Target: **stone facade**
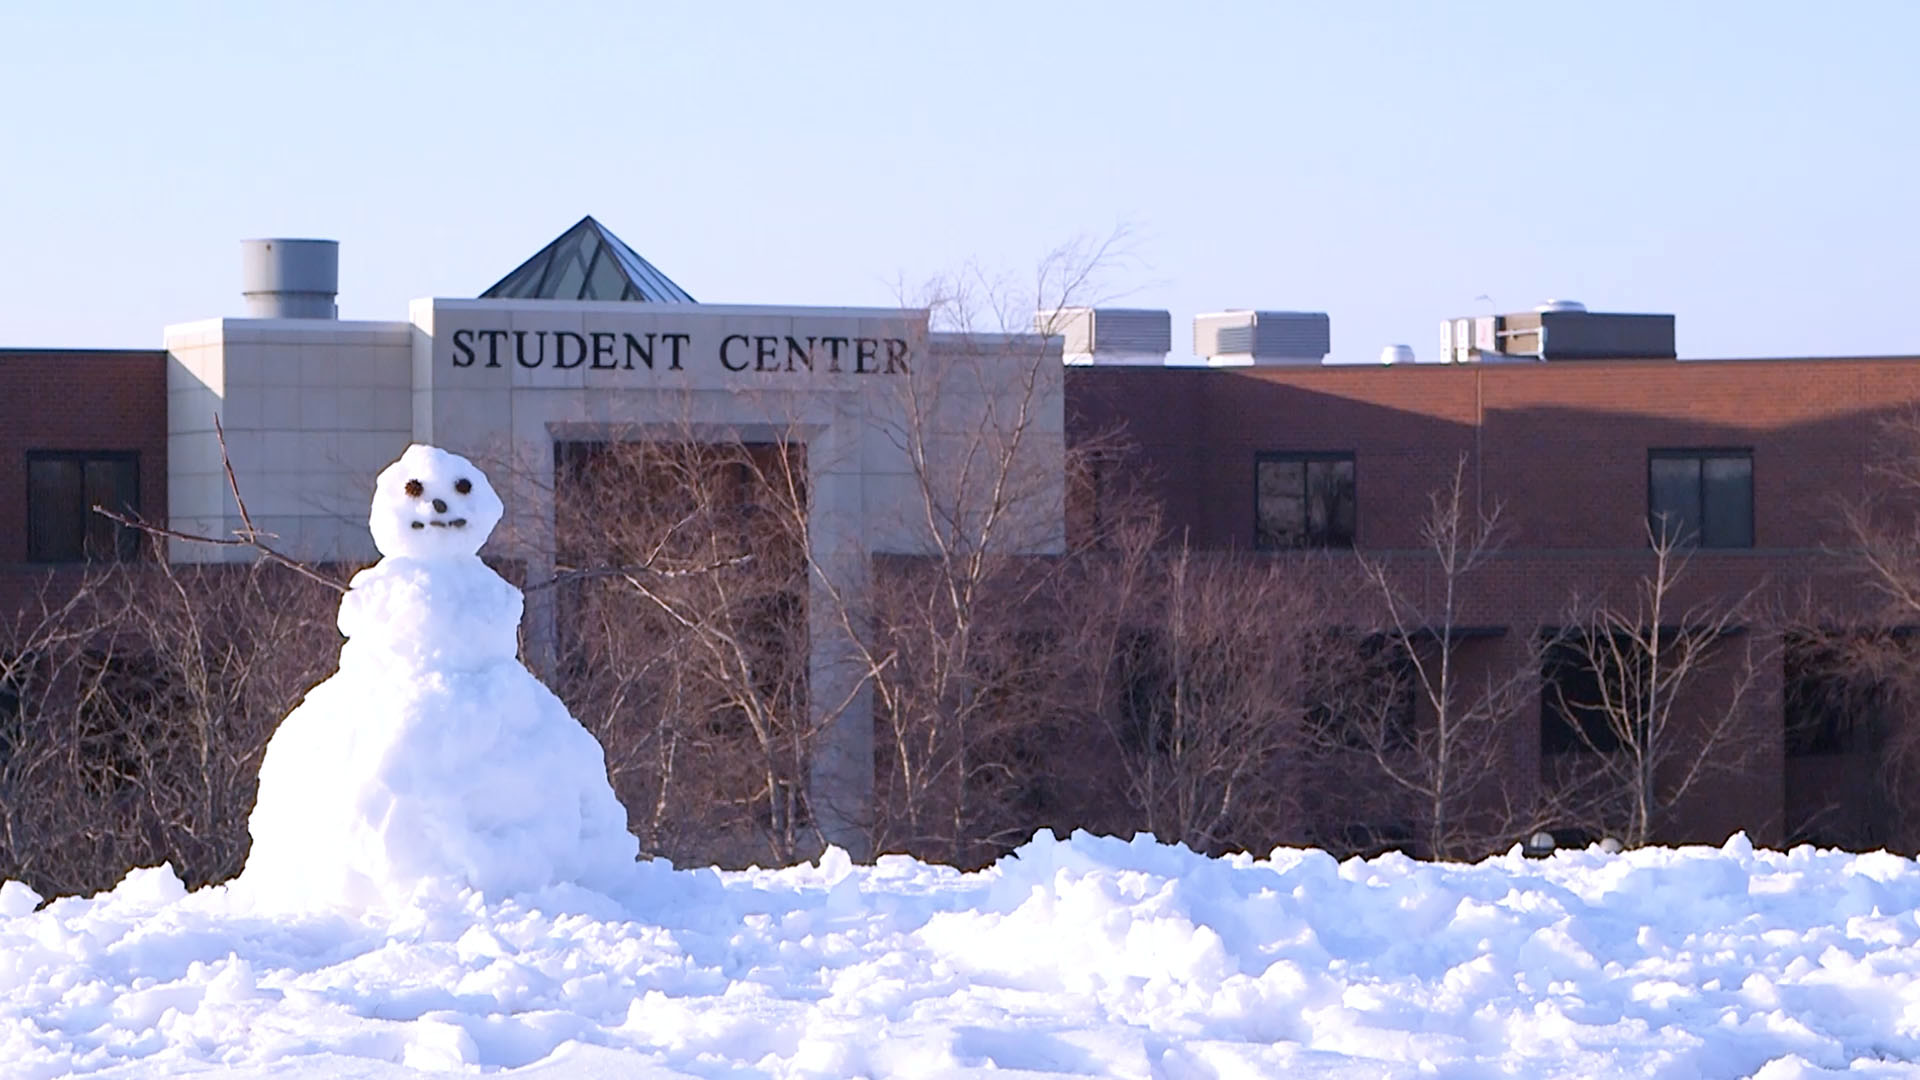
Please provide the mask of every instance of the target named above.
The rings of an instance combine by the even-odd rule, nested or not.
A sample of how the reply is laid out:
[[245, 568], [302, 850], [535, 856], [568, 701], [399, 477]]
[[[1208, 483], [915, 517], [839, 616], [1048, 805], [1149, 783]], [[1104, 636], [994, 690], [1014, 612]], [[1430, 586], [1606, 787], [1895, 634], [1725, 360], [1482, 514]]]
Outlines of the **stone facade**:
[[[168, 515], [175, 530], [209, 536], [230, 536], [242, 525], [224, 471], [214, 420], [219, 418], [235, 474], [255, 526], [278, 537], [273, 546], [298, 558], [321, 561], [370, 561], [377, 557], [365, 525], [373, 475], [412, 442], [411, 378], [411, 325], [397, 322], [346, 322], [312, 319], [217, 319], [167, 327]], [[173, 541], [172, 559], [191, 562], [246, 558], [247, 551]]]

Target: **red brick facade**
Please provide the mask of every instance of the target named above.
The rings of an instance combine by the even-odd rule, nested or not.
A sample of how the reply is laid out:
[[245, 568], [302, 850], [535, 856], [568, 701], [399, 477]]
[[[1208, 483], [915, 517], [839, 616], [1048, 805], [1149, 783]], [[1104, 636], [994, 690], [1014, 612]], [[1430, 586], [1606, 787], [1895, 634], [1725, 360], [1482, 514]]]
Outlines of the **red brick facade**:
[[0, 349], [0, 524], [0, 599], [11, 605], [21, 590], [42, 578], [49, 566], [28, 563], [27, 500], [27, 454], [37, 451], [96, 451], [129, 452], [137, 454], [140, 512], [151, 520], [164, 520], [167, 504], [167, 354], [160, 350], [102, 350]]
[[[1126, 469], [1165, 505], [1170, 525], [1204, 548], [1249, 549], [1255, 545], [1255, 455], [1271, 452], [1336, 452], [1354, 455], [1355, 547], [1373, 553], [1414, 552], [1429, 494], [1443, 486], [1464, 457], [1471, 491], [1485, 507], [1500, 504], [1508, 533], [1501, 557], [1473, 586], [1460, 622], [1522, 635], [1563, 618], [1575, 596], [1626, 595], [1652, 566], [1646, 532], [1650, 450], [1735, 448], [1752, 454], [1753, 547], [1698, 551], [1687, 571], [1679, 602], [1737, 598], [1759, 587], [1766, 624], [1750, 627], [1766, 646], [1810, 604], [1821, 620], [1846, 622], [1869, 598], [1845, 549], [1842, 508], [1868, 494], [1872, 464], [1893, 454], [1885, 422], [1920, 406], [1920, 358], [1684, 362], [1660, 361], [1222, 369], [1095, 367], [1070, 369], [1066, 387], [1071, 441], [1118, 429], [1135, 454]], [[1703, 789], [1670, 830], [1670, 839], [1718, 840], [1737, 827], [1770, 844], [1801, 837], [1851, 842], [1894, 842], [1862, 791], [1874, 765], [1854, 754], [1788, 758], [1785, 751], [1778, 649], [1765, 648], [1772, 657], [1745, 704], [1759, 753], [1739, 772]], [[1538, 731], [1515, 732], [1516, 769], [1538, 769]], [[1516, 645], [1498, 636], [1467, 649], [1493, 664]]]
[[1591, 551], [1644, 548], [1647, 450], [1674, 447], [1750, 447], [1754, 450], [1755, 553], [1814, 550], [1842, 539], [1827, 504], [1862, 492], [1866, 464], [1880, 451], [1878, 421], [1920, 403], [1920, 358], [1709, 362], [1576, 362], [1527, 364], [1280, 367], [1263, 369], [1079, 368], [1068, 372], [1070, 430], [1081, 435], [1119, 423], [1141, 451], [1173, 518], [1206, 547], [1250, 546], [1252, 539], [1254, 454], [1265, 451], [1351, 451], [1357, 455], [1360, 512], [1357, 543], [1373, 549], [1414, 546], [1417, 516], [1401, 509], [1421, 504], [1466, 454], [1479, 492], [1510, 507], [1517, 531], [1511, 546], [1520, 550]]

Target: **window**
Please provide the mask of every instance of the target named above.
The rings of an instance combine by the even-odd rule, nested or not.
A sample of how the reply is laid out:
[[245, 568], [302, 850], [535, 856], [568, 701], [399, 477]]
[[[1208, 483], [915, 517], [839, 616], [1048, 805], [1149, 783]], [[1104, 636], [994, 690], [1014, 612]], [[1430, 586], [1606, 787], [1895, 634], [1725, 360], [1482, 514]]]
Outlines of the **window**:
[[140, 532], [119, 525], [91, 510], [96, 504], [128, 515], [138, 511], [138, 457], [132, 452], [28, 452], [28, 559], [37, 562], [71, 562], [91, 558], [128, 560], [138, 555]]
[[1305, 721], [1316, 738], [1328, 745], [1366, 751], [1393, 751], [1409, 749], [1416, 743], [1419, 693], [1418, 678], [1409, 643], [1393, 634], [1370, 634], [1356, 642], [1336, 632], [1322, 646], [1328, 651], [1320, 664], [1326, 681], [1314, 686], [1307, 696]]
[[26, 708], [30, 676], [34, 674], [37, 666], [37, 659], [31, 653], [15, 656], [0, 655], [0, 768], [10, 761], [14, 748], [20, 741], [21, 717]]
[[1636, 729], [1644, 729], [1639, 700], [1643, 678], [1639, 670], [1641, 654], [1629, 635], [1619, 634], [1608, 637], [1576, 632], [1564, 640], [1551, 642], [1543, 659], [1541, 695], [1541, 753], [1547, 755], [1595, 752], [1605, 754], [1619, 751], [1626, 724], [1631, 719]]
[[1649, 526], [1654, 535], [1669, 538], [1679, 543], [1710, 548], [1749, 548], [1753, 546], [1752, 456], [1750, 450], [1657, 450], [1649, 452], [1648, 495]]
[[1332, 454], [1261, 454], [1256, 460], [1256, 548], [1275, 549], [1353, 546], [1355, 529], [1355, 461], [1352, 453]]
[[[1787, 756], [1791, 757], [1818, 756], [1846, 753], [1863, 749], [1871, 732], [1889, 715], [1890, 695], [1887, 684], [1873, 676], [1858, 659], [1875, 644], [1861, 635], [1840, 636], [1796, 633], [1786, 636], [1783, 653], [1783, 707]], [[1849, 651], [1856, 653], [1854, 662], [1849, 663]]]

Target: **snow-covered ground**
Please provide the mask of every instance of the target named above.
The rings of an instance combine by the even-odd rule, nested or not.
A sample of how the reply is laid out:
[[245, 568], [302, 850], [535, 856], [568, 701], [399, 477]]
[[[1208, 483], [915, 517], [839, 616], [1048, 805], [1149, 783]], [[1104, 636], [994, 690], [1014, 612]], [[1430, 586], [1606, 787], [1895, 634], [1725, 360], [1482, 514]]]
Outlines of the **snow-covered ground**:
[[1150, 841], [1042, 835], [993, 868], [968, 875], [894, 856], [863, 868], [832, 851], [818, 866], [730, 874], [641, 863], [616, 899], [564, 885], [503, 904], [431, 888], [393, 915], [252, 912], [237, 891], [215, 888], [188, 895], [166, 869], [135, 872], [113, 893], [45, 905], [17, 883], [0, 888], [0, 1074], [7, 1077], [187, 1075], [380, 1078], [479, 1068], [530, 1077], [1112, 1076], [1117, 1077], [1647, 1076], [1700, 1077], [1911, 1076], [1920, 1060], [1920, 866], [1899, 856], [1755, 851], [1740, 837], [1723, 847], [1563, 853], [1539, 862], [1512, 855], [1473, 866], [1420, 864], [1397, 856], [1339, 864], [1321, 852], [1280, 850], [1269, 859], [1210, 859]]

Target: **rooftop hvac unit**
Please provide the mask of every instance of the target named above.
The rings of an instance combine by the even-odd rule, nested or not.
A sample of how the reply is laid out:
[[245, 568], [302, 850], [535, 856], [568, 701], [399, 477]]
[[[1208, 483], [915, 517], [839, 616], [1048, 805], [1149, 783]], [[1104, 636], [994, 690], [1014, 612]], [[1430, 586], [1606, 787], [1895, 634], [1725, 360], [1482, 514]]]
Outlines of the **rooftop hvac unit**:
[[1458, 363], [1474, 362], [1485, 356], [1501, 353], [1504, 349], [1503, 320], [1501, 316], [1476, 316], [1444, 320], [1441, 325], [1442, 356], [1444, 361]]
[[1477, 346], [1479, 329], [1476, 320], [1464, 317], [1441, 321], [1441, 362], [1465, 363], [1474, 360], [1473, 354]]
[[1330, 350], [1330, 321], [1326, 313], [1240, 310], [1197, 315], [1194, 321], [1194, 348], [1196, 354], [1215, 364], [1283, 364], [1320, 363]]
[[1108, 308], [1064, 308], [1055, 310], [1036, 312], [1033, 325], [1037, 332], [1061, 336], [1063, 340], [1063, 353], [1068, 363], [1163, 363], [1171, 348], [1171, 316], [1167, 310]]
[[1442, 324], [1443, 353], [1449, 353], [1454, 361], [1548, 361], [1596, 359], [1673, 359], [1676, 355], [1673, 315], [1590, 312], [1578, 301], [1552, 300], [1527, 311], [1499, 315], [1452, 319]]
[[1501, 321], [1498, 316], [1478, 316], [1473, 320], [1474, 330], [1473, 347], [1477, 352], [1490, 353], [1501, 351], [1499, 340]]

